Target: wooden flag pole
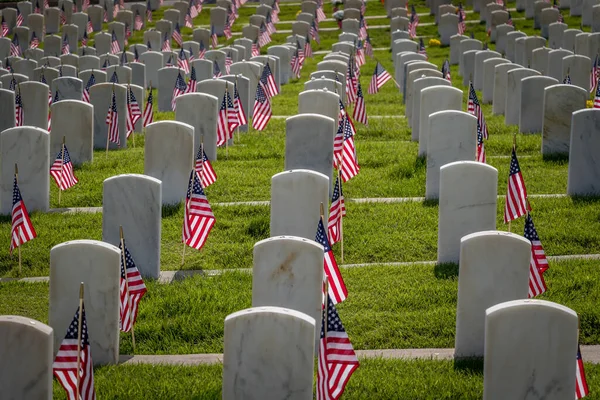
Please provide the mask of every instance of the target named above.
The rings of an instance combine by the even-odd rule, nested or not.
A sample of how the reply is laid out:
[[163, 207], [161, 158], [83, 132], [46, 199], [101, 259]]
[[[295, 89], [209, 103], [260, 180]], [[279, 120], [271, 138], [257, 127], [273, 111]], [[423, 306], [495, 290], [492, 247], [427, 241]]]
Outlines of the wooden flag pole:
[[[110, 125], [109, 125], [107, 133], [106, 146], [106, 158], [108, 159], [109, 142], [110, 132]], [[114, 94], [114, 83], [113, 81], [111, 97], [109, 105], [109, 109], [111, 110], [112, 113], [112, 97]], [[112, 119], [111, 117], [111, 121], [112, 123]]]
[[124, 240], [123, 229], [120, 225], [120, 233], [121, 255], [125, 277], [125, 286], [128, 306], [129, 310], [131, 327], [132, 340], [132, 344], [133, 354], [135, 354], [135, 339], [133, 319], [132, 320], [133, 314], [131, 304], [131, 298], [129, 294], [129, 291], [127, 275], [127, 266], [126, 261]]
[[[21, 243], [17, 243], [20, 244], [17, 246], [18, 250], [18, 257], [19, 275], [20, 275], [22, 271], [22, 266], [21, 247]], [[15, 180], [17, 183], [18, 185], [18, 166], [16, 162], [15, 164]], [[18, 229], [20, 230], [21, 228], [19, 227]]]
[[[132, 139], [133, 148], [135, 148], [135, 128], [133, 129], [131, 133]], [[131, 92], [131, 88], [130, 87], [131, 83], [129, 81], [128, 86], [128, 90], [127, 97], [130, 103], [131, 100], [130, 97], [129, 98]], [[128, 111], [129, 113], [129, 110]]]
[[76, 399], [80, 399], [80, 382], [81, 350], [82, 326], [83, 306], [84, 288], [84, 284], [82, 281], [80, 284], [79, 296], [78, 323], [77, 355], [76, 384]]
[[[341, 260], [342, 265], [344, 262], [344, 255], [343, 234], [343, 217], [341, 207], [340, 208], [340, 233], [339, 231], [340, 236], [340, 240]], [[341, 173], [341, 169], [342, 168], [338, 169], [338, 180], [340, 192], [339, 195], [341, 199], [342, 196], [342, 192]]]
[[[390, 74], [391, 79], [395, 84], [399, 89], [400, 87], [400, 86], [393, 76]], [[373, 55], [373, 57], [376, 61], [378, 63], [382, 65], [383, 66], [379, 60], [375, 57]]]
[[[63, 169], [65, 157], [65, 142], [66, 138], [67, 137], [63, 136], [62, 146], [61, 157], [62, 155], [61, 168], [61, 179], [63, 176]], [[58, 204], [60, 207], [61, 200], [61, 196], [62, 190], [59, 185], [58, 200]]]
[[[184, 227], [187, 222], [185, 219], [187, 218], [188, 205], [187, 196], [186, 194], [186, 199], [184, 200], [186, 209], [184, 212]], [[182, 238], [183, 245], [182, 256], [182, 261], [181, 265], [183, 266], [184, 265], [185, 255], [186, 244], [184, 239]], [[188, 187], [193, 184], [194, 175], [192, 173], [192, 176], [188, 184]]]

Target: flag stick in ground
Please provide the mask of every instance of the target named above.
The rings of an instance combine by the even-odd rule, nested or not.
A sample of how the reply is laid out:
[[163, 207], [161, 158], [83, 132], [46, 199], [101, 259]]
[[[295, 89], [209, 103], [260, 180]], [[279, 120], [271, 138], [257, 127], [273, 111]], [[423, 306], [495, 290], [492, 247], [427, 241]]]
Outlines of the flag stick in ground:
[[[181, 266], [182, 265], [183, 267], [185, 258], [185, 253], [186, 245], [185, 240], [183, 240], [182, 260]], [[189, 207], [187, 199], [187, 195], [185, 199], [184, 197], [184, 204], [186, 208], [186, 211], [189, 211], [188, 207]], [[203, 151], [203, 136], [202, 138], [201, 145], [202, 155], [204, 154]], [[191, 180], [189, 183], [188, 181], [188, 188], [190, 184], [193, 184]], [[187, 213], [188, 212], [184, 212], [184, 220]], [[202, 157], [202, 164], [203, 162], [203, 158], [205, 157]], [[184, 223], [185, 225], [185, 220]]]
[[[109, 126], [107, 131], [106, 150], [106, 158], [108, 159], [109, 142], [110, 132], [110, 126]], [[112, 97], [114, 94], [114, 87], [115, 83], [113, 82], [111, 98], [110, 96], [109, 110], [112, 106]]]
[[[135, 132], [131, 132], [132, 139], [132, 143], [134, 149], [135, 147]], [[127, 94], [129, 97], [129, 95], [131, 88], [130, 89], [131, 82], [129, 82], [128, 85], [128, 90]], [[143, 101], [142, 99], [142, 103], [143, 105]]]
[[[62, 154], [62, 158], [61, 169], [64, 164], [65, 152], [65, 142], [66, 138], [67, 137], [63, 136], [62, 147], [61, 156]], [[60, 207], [61, 199], [61, 193], [62, 191], [59, 186], [58, 197], [58, 204]]]
[[77, 376], [76, 383], [76, 392], [77, 398], [79, 398], [80, 378], [81, 353], [81, 347], [82, 325], [83, 298], [84, 296], [84, 284], [82, 281], [80, 284], [79, 298], [79, 302], [78, 329], [77, 352], [77, 367], [76, 372]]
[[[517, 151], [516, 150], [516, 133], [514, 133], [513, 136], [513, 150]], [[510, 234], [511, 230], [511, 221], [508, 221], [508, 231]], [[508, 182], [507, 181], [508, 188], [510, 185], [510, 173], [509, 175]]]
[[[123, 230], [122, 226], [120, 226], [120, 235], [121, 253], [121, 257], [125, 274], [125, 285], [128, 307], [130, 314], [132, 313], [131, 300], [129, 293], [128, 281], [127, 276], [127, 265], [125, 255], [125, 250]], [[135, 324], [131, 323], [132, 347], [133, 354], [135, 354], [135, 342], [134, 325]], [[130, 318], [134, 318], [132, 314]]]
[[[22, 266], [21, 249], [21, 245], [19, 245], [18, 248], [18, 257], [19, 271], [19, 275], [21, 274], [22, 270]], [[15, 180], [17, 183], [18, 185], [18, 167], [16, 162], [15, 164]]]
[[[341, 260], [341, 264], [345, 263], [344, 262], [344, 257], [343, 236], [343, 215], [340, 215], [340, 233], [339, 231], [340, 236], [340, 240]], [[338, 175], [338, 181], [340, 184], [340, 197], [342, 196], [341, 189], [341, 184], [342, 180], [341, 175], [341, 168], [337, 169]], [[342, 213], [341, 209], [339, 213]]]

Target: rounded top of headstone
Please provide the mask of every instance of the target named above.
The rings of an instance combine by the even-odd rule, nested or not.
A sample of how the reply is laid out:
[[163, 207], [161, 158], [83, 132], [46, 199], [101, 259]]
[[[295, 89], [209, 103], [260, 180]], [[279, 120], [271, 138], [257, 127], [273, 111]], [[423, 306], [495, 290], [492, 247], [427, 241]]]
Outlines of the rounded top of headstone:
[[553, 309], [557, 311], [561, 311], [570, 315], [578, 319], [577, 314], [574, 310], [560, 304], [549, 301], [544, 300], [532, 299], [521, 299], [519, 300], [514, 300], [501, 303], [495, 305], [491, 307], [486, 310], [486, 316], [494, 313], [501, 312], [512, 309], [525, 307], [530, 308], [542, 308]]
[[286, 170], [282, 172], [276, 174], [272, 176], [272, 180], [275, 180], [279, 178], [284, 178], [289, 177], [293, 175], [306, 176], [311, 176], [329, 180], [327, 176], [321, 173], [312, 170], [304, 169], [294, 169], [290, 170]]
[[125, 179], [142, 179], [148, 182], [152, 182], [161, 185], [162, 181], [156, 178], [147, 175], [141, 174], [127, 173], [129, 174], [122, 174], [113, 176], [108, 178], [104, 180], [103, 184], [106, 185], [106, 184], [116, 180]]
[[280, 236], [276, 236], [265, 239], [255, 243], [254, 248], [269, 244], [285, 242], [292, 243], [302, 243], [303, 246], [313, 246], [320, 249], [320, 251], [324, 251], [322, 245], [313, 240], [295, 236], [283, 235]]
[[61, 243], [51, 248], [51, 254], [64, 248], [69, 247], [89, 246], [93, 246], [98, 248], [102, 248], [111, 251], [116, 252], [120, 255], [120, 250], [115, 246], [106, 242], [96, 240], [84, 239], [74, 240]]
[[9, 315], [0, 316], [0, 325], [11, 324], [25, 326], [38, 330], [51, 336], [54, 330], [49, 326], [39, 321], [29, 318], [21, 316]]
[[225, 319], [225, 323], [233, 319], [244, 317], [249, 317], [253, 315], [279, 315], [298, 318], [310, 324], [315, 325], [315, 319], [301, 312], [294, 310], [281, 307], [269, 306], [264, 306], [262, 307], [254, 307], [245, 309], [228, 315]]
[[482, 231], [473, 233], [466, 235], [461, 238], [461, 243], [482, 238], [486, 238], [493, 237], [523, 242], [525, 245], [530, 246], [531, 242], [527, 239], [522, 236], [510, 232], [494, 230], [488, 231]]
[[457, 161], [455, 162], [449, 163], [444, 165], [440, 167], [440, 171], [446, 170], [449, 169], [465, 167], [470, 166], [472, 167], [483, 168], [489, 169], [497, 172], [497, 169], [490, 165], [479, 162], [473, 161]]

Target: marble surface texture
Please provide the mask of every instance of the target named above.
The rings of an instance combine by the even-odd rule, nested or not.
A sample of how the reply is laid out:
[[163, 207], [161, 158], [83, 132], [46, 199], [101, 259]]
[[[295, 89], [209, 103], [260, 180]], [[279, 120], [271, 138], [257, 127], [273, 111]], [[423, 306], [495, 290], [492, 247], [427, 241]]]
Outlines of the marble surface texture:
[[410, 72], [407, 84], [408, 88], [407, 88], [406, 111], [411, 129], [411, 139], [414, 141], [418, 141], [419, 137], [420, 117], [420, 93], [422, 89], [433, 86], [451, 86], [450, 82], [442, 77], [440, 72], [432, 69], [418, 69]]
[[298, 96], [298, 114], [318, 114], [333, 119], [334, 123], [332, 127], [332, 138], [334, 137], [338, 129], [339, 119], [339, 103], [340, 95], [325, 89], [320, 90], [310, 90], [301, 92]]
[[50, 159], [53, 161], [62, 147], [63, 137], [73, 164], [77, 165], [93, 160], [93, 127], [94, 109], [92, 105], [83, 101], [71, 100], [62, 100], [51, 105], [52, 130], [50, 133]]
[[191, 125], [194, 129], [194, 136], [193, 145], [196, 152], [201, 143], [203, 143], [204, 151], [211, 162], [217, 159], [217, 148], [216, 143], [217, 139], [216, 126], [217, 119], [220, 102], [217, 97], [204, 93], [188, 93], [177, 98], [177, 106], [175, 116], [176, 121], [182, 122]]
[[462, 90], [448, 86], [433, 86], [421, 89], [420, 96], [419, 151], [420, 156], [426, 155], [429, 138], [429, 117], [433, 112], [448, 110], [461, 110], [462, 106]]
[[52, 81], [52, 92], [54, 97], [58, 91], [58, 96], [60, 101], [69, 100], [82, 100], [82, 96], [84, 84], [82, 80], [78, 78], [70, 77], [60, 77]]
[[108, 126], [106, 123], [106, 117], [111, 101], [113, 90], [116, 96], [116, 103], [118, 118], [120, 145], [110, 142], [108, 149], [127, 148], [126, 131], [126, 86], [109, 83], [97, 83], [90, 88], [90, 99], [91, 103], [94, 107], [94, 148], [99, 149], [105, 149], [107, 144]]
[[542, 138], [542, 154], [555, 154], [560, 153], [565, 154], [569, 153], [571, 137], [571, 133], [573, 113], [586, 108], [586, 101], [588, 98], [588, 91], [574, 85], [559, 84], [546, 88], [544, 92]]
[[568, 195], [597, 195], [600, 191], [600, 160], [598, 160], [598, 151], [600, 144], [598, 140], [598, 135], [600, 131], [600, 110], [596, 109], [583, 109], [573, 113], [570, 139], [568, 180], [567, 191]]

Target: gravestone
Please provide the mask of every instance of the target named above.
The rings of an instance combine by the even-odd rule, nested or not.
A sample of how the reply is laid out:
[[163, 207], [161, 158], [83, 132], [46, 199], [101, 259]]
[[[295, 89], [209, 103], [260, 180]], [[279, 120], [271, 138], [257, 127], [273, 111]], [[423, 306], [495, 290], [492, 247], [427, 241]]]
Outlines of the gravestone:
[[31, 81], [19, 83], [19, 85], [23, 106], [23, 111], [24, 121], [23, 125], [37, 127], [44, 129], [47, 129], [48, 104], [48, 85], [39, 82]]
[[448, 86], [434, 86], [422, 89], [420, 93], [420, 104], [419, 141], [419, 156], [425, 156], [427, 151], [429, 138], [429, 117], [433, 112], [448, 110], [456, 110], [460, 111], [462, 106], [462, 91], [456, 88]]
[[401, 39], [394, 41], [392, 44], [392, 55], [395, 55], [402, 52], [406, 51], [411, 52], [415, 52], [415, 54], [418, 50], [419, 45], [415, 41], [407, 39]]
[[465, 39], [460, 42], [459, 50], [460, 54], [459, 59], [459, 74], [463, 76], [465, 75], [464, 68], [464, 56], [466, 52], [473, 50], [482, 50], [483, 46], [482, 42], [478, 40], [472, 39]]
[[337, 132], [339, 123], [339, 114], [340, 110], [339, 105], [340, 96], [327, 90], [323, 89], [324, 90], [312, 90], [301, 92], [298, 96], [298, 114], [319, 114], [331, 118], [334, 122], [332, 129], [332, 139]]
[[596, 109], [586, 109], [573, 112], [569, 152], [569, 164], [567, 194], [573, 196], [581, 195], [586, 196], [600, 194], [600, 170], [598, 166], [600, 165], [597, 161], [598, 147], [598, 135], [600, 124], [600, 110]]
[[285, 46], [271, 46], [267, 49], [267, 53], [274, 56], [279, 57], [281, 63], [280, 78], [281, 84], [287, 84], [292, 77], [292, 73], [290, 63], [290, 54], [289, 49]]
[[514, 31], [514, 26], [506, 24], [503, 24], [496, 27], [496, 36], [495, 40], [496, 46], [496, 51], [502, 54], [506, 53], [508, 33]]
[[0, 133], [7, 129], [15, 127], [16, 122], [15, 119], [16, 118], [15, 111], [15, 95], [14, 91], [8, 89], [4, 89], [0, 88]]
[[438, 69], [436, 65], [425, 61], [413, 61], [404, 64], [404, 75], [403, 73], [404, 80], [402, 88], [403, 92], [403, 100], [404, 102], [408, 101], [408, 91], [409, 77], [412, 72], [421, 69], [431, 69], [437, 71]]
[[84, 71], [90, 69], [94, 69], [99, 70], [101, 66], [99, 57], [92, 55], [87, 55], [83, 56], [80, 56], [79, 61], [79, 67], [80, 71]]
[[228, 14], [226, 9], [221, 7], [215, 7], [210, 10], [210, 24], [214, 29], [215, 33], [219, 36], [223, 36], [223, 33]]
[[94, 32], [98, 32], [102, 30], [102, 27], [104, 11], [103, 7], [96, 5], [91, 5], [87, 10], [88, 15], [92, 24], [93, 30]]
[[21, 74], [27, 76], [29, 80], [33, 80], [33, 72], [35, 68], [37, 68], [38, 64], [36, 61], [28, 59], [21, 59], [21, 60], [14, 62], [12, 66], [15, 73]]
[[46, 82], [50, 83], [51, 82], [55, 79], [59, 77], [59, 72], [56, 68], [44, 67], [39, 67], [34, 70], [34, 74], [33, 79], [35, 81], [41, 81], [42, 75], [46, 81]]
[[[497, 28], [503, 24], [507, 24], [509, 15], [507, 11], [500, 9], [499, 10], [495, 10], [490, 13], [490, 41], [493, 43], [497, 43]], [[497, 52], [499, 50], [496, 48]]]
[[[143, 53], [140, 57], [141, 62], [145, 65], [146, 73], [146, 87], [152, 86], [157, 88], [158, 82], [158, 70], [162, 68], [164, 63], [163, 57], [162, 53], [155, 51], [150, 51]], [[174, 80], [173, 85], [174, 87]]]
[[290, 236], [279, 236], [266, 239], [256, 243], [253, 250], [252, 297], [252, 307], [272, 306], [283, 307], [305, 313], [316, 320], [315, 340], [318, 341], [321, 329], [322, 303], [322, 288], [324, 275], [323, 262], [323, 246], [313, 240]]
[[131, 62], [126, 66], [130, 68], [131, 74], [131, 84], [143, 87], [147, 87], [146, 82], [146, 69], [145, 64], [138, 62]]
[[[575, 114], [579, 110], [585, 109], [588, 96], [588, 91], [573, 85], [567, 85], [561, 84], [548, 87], [544, 90], [543, 112], [542, 145], [542, 154], [546, 155], [559, 153], [566, 154], [570, 151], [570, 145], [572, 128], [571, 124]], [[571, 158], [569, 162], [575, 162]]]
[[541, 32], [541, 36], [545, 38], [549, 38], [549, 24], [555, 23], [559, 21], [560, 11], [557, 9], [550, 7], [551, 8], [546, 8], [541, 11], [540, 16]]
[[[319, 78], [312, 77], [310, 80], [304, 83], [304, 89], [305, 91], [309, 90], [313, 90], [326, 89], [329, 91], [336, 93], [342, 93], [342, 87], [341, 82], [337, 81], [333, 79]], [[344, 104], [346, 99], [342, 99]]]
[[553, 50], [547, 47], [541, 47], [533, 50], [532, 55], [530, 68], [531, 68], [539, 72], [543, 75], [547, 75], [546, 68], [548, 64], [548, 59], [549, 53]]
[[506, 96], [505, 107], [505, 125], [515, 125], [519, 124], [521, 111], [521, 93], [522, 79], [527, 77], [536, 76], [540, 76], [539, 72], [533, 70], [528, 68], [521, 68], [508, 71], [507, 76]]
[[[434, 77], [442, 79], [443, 77], [441, 72], [435, 69], [430, 68], [427, 64], [424, 68], [415, 67], [418, 69], [411, 69], [410, 73], [408, 73], [405, 84], [406, 84], [405, 114], [408, 119], [409, 125], [412, 129], [415, 124], [414, 119], [416, 115], [415, 110], [418, 112], [420, 104], [415, 103], [416, 95], [418, 92], [415, 88], [415, 80], [427, 77]], [[445, 86], [448, 83], [440, 83]]]
[[79, 68], [79, 56], [75, 54], [69, 53], [70, 54], [65, 54], [60, 56], [61, 64], [64, 65], [68, 65], [73, 66], [77, 68]]
[[[288, 170], [277, 174], [272, 177], [271, 186], [270, 233], [271, 237], [284, 235], [301, 237], [310, 240], [314, 240], [320, 215], [320, 204], [328, 205], [329, 192], [331, 185], [327, 176], [314, 171], [300, 169], [298, 170]], [[328, 219], [328, 208], [325, 207], [324, 221]]]
[[314, 365], [314, 355], [315, 319], [298, 311], [277, 307], [256, 307], [239, 311], [225, 317], [224, 339], [222, 399], [229, 400], [244, 398], [250, 400], [272, 398], [284, 398], [292, 400], [312, 399], [312, 389]]
[[441, 166], [440, 172], [438, 239], [438, 263], [458, 262], [460, 253], [460, 242], [461, 238], [472, 233], [477, 232], [496, 229], [497, 195], [497, 187], [498, 173], [496, 169], [489, 165], [473, 161], [459, 161]]
[[73, 240], [56, 245], [50, 251], [49, 324], [54, 329], [54, 354], [56, 354], [71, 322], [79, 304], [79, 283], [84, 282], [84, 301], [93, 365], [117, 364], [119, 357], [119, 295], [120, 261], [121, 254], [118, 248], [108, 243], [92, 240]]
[[98, 32], [94, 37], [95, 48], [96, 48], [98, 53], [102, 55], [104, 54], [111, 53], [111, 38], [112, 38], [111, 34], [109, 34], [105, 32]]
[[60, 77], [52, 81], [52, 93], [55, 94], [58, 92], [59, 99], [62, 101], [65, 100], [82, 100], [82, 96], [84, 84], [82, 80], [77, 78], [69, 77]]
[[[10, 83], [13, 79], [20, 85], [25, 83], [28, 81], [28, 77], [24, 75], [16, 73], [12, 74], [6, 74], [2, 76], [0, 76], [0, 82], [2, 83], [2, 87], [6, 88], [10, 88]], [[13, 104], [13, 109], [14, 107], [14, 102]]]
[[88, 14], [87, 14], [83, 12], [77, 12], [72, 15], [72, 24], [77, 26], [78, 29], [77, 34], [77, 39], [82, 41], [84, 34], [85, 31], [86, 33], [88, 18]]
[[531, 257], [531, 242], [523, 237], [509, 232], [493, 231], [482, 231], [463, 236], [460, 241], [460, 253], [456, 323], [455, 352], [455, 358], [480, 357], [484, 356], [485, 322], [486, 309], [502, 302], [519, 299], [525, 299], [528, 295], [529, 265]]
[[[406, 64], [412, 61], [422, 61], [426, 62], [426, 58], [424, 55], [412, 52], [404, 52], [396, 54], [395, 65], [395, 72], [394, 70], [395, 79], [398, 83], [400, 92], [404, 90], [403, 86], [404, 84], [404, 72]], [[405, 100], [403, 98], [403, 103]]]
[[83, 101], [71, 100], [62, 100], [62, 96], [60, 101], [51, 105], [52, 129], [50, 136], [50, 156], [52, 160], [61, 149], [63, 137], [65, 137], [65, 142], [69, 151], [69, 155], [74, 165], [79, 165], [93, 160], [93, 118], [94, 110], [92, 105]]
[[[213, 78], [213, 62], [208, 60], [200, 59], [202, 60], [192, 60], [191, 65], [195, 68], [197, 80], [200, 81]], [[231, 67], [230, 70], [231, 73]]]
[[[576, 357], [578, 346], [578, 316], [573, 310], [558, 304], [542, 300], [515, 300], [498, 304], [486, 310], [485, 329], [484, 386], [483, 400], [491, 400], [513, 398], [526, 398], [532, 393], [543, 393], [544, 398], [550, 400], [564, 399], [570, 394], [575, 392], [576, 378]], [[519, 362], [513, 363], [516, 358]]]
[[30, 398], [51, 400], [53, 396], [53, 331], [51, 327], [38, 321], [26, 317], [10, 315], [2, 315], [0, 319], [0, 353], [3, 365], [2, 372], [0, 376], [0, 385], [3, 395], [7, 399], [21, 399]]
[[[30, 14], [27, 19], [27, 25], [30, 29], [30, 34], [35, 33], [36, 37], [41, 41], [43, 41], [45, 32], [44, 31], [44, 16], [41, 14]], [[28, 39], [31, 40], [31, 37]]]
[[526, 51], [525, 44], [528, 37], [524, 36], [515, 39], [514, 44], [514, 52], [513, 57], [514, 61], [513, 62], [522, 66], [526, 68], [529, 67], [529, 61], [526, 57]]
[[[409, 124], [412, 130], [411, 136], [411, 140], [415, 141], [419, 141], [420, 113], [421, 106], [420, 99], [420, 94], [422, 89], [429, 87], [438, 85], [443, 86], [451, 86], [450, 82], [438, 75], [428, 76], [419, 74], [421, 76], [412, 83], [412, 90], [408, 93], [412, 94], [408, 98], [406, 107], [407, 111], [410, 107], [410, 116], [406, 115], [409, 120]], [[425, 71], [438, 72], [434, 70], [417, 70], [411, 72], [411, 75], [420, 71], [427, 72]], [[412, 107], [408, 106], [412, 104]]]
[[[578, 55], [571, 55], [563, 58], [562, 63], [562, 67], [563, 79], [568, 73], [570, 76], [572, 84], [580, 87], [586, 90], [589, 90], [589, 79], [591, 61], [589, 57]], [[563, 81], [559, 79], [559, 81]]]
[[[281, 60], [277, 57], [271, 55], [265, 56], [259, 56], [251, 57], [250, 61], [253, 62], [253, 61], [258, 62], [265, 66], [268, 64], [270, 68], [276, 84], [279, 91], [281, 88], [280, 70], [281, 68], [280, 62]], [[321, 61], [324, 62], [330, 62], [328, 61]], [[224, 71], [225, 69], [221, 70]]]
[[[127, 148], [126, 131], [126, 87], [122, 85], [115, 85], [111, 83], [97, 83], [90, 88], [90, 101], [94, 108], [94, 149], [106, 149], [108, 143], [109, 149], [123, 148]], [[119, 133], [119, 137], [120, 145], [108, 141], [108, 126], [106, 123], [106, 117], [112, 96], [113, 89], [116, 97], [116, 104], [118, 117]]]
[[440, 35], [440, 41], [443, 46], [447, 46], [451, 44], [451, 37], [458, 34], [458, 23], [459, 17], [455, 14], [445, 14], [440, 17], [440, 22], [438, 27], [438, 31]]
[[565, 77], [562, 73], [562, 59], [567, 56], [573, 55], [573, 52], [568, 50], [562, 49], [557, 49], [549, 52], [548, 55], [548, 63], [546, 69], [546, 75], [547, 75], [556, 79], [561, 83]]
[[460, 43], [464, 40], [468, 39], [468, 36], [460, 35], [453, 35], [450, 39], [450, 64], [455, 65], [459, 64], [461, 51], [460, 50]]
[[143, 39], [145, 44], [150, 44], [148, 51], [154, 51], [158, 52], [162, 49], [162, 45], [163, 39], [160, 32], [156, 30], [146, 30], [143, 35]]
[[488, 104], [492, 103], [493, 99], [494, 90], [495, 74], [495, 66], [503, 64], [510, 64], [510, 61], [503, 58], [495, 57], [486, 59], [483, 63], [483, 81], [482, 98], [481, 100], [483, 104]]
[[[175, 114], [175, 120], [187, 124], [194, 128], [194, 138], [193, 142], [196, 150], [202, 142], [203, 148], [209, 160], [213, 161], [217, 159], [217, 148], [216, 144], [217, 138], [216, 128], [218, 111], [221, 102], [214, 96], [204, 93], [189, 93], [177, 97], [177, 106]], [[197, 111], [202, 109], [202, 113]]]
[[118, 246], [120, 242], [119, 226], [122, 226], [128, 249], [131, 253], [142, 276], [158, 279], [160, 272], [162, 199], [161, 181], [146, 175], [132, 174], [122, 174], [105, 179], [103, 184], [102, 237], [103, 241]]
[[559, 83], [556, 79], [544, 76], [533, 76], [521, 79], [521, 101], [520, 99], [521, 109], [519, 119], [519, 132], [526, 133], [542, 132], [544, 111], [544, 104], [540, 101], [544, 96], [546, 88]]
[[483, 72], [483, 62], [488, 59], [501, 57], [501, 54], [490, 50], [485, 51], [480, 51], [475, 54], [473, 76], [473, 82], [475, 90], [479, 91], [483, 90], [484, 83]]
[[[118, 83], [122, 84], [126, 84], [131, 82], [132, 76], [132, 71], [130, 67], [117, 65], [113, 65], [105, 69], [108, 76], [112, 77], [115, 71], [118, 79]], [[173, 83], [174, 85], [174, 80]]]
[[333, 146], [334, 138], [331, 133], [333, 130], [337, 131], [338, 127], [332, 118], [316, 114], [301, 114], [286, 119], [286, 132], [285, 161], [284, 170], [304, 169], [318, 172], [328, 177], [331, 183], [333, 181]]
[[224, 51], [220, 50], [208, 50], [205, 54], [205, 59], [208, 60], [216, 62], [222, 74], [226, 73], [225, 63], [226, 59], [226, 54]]
[[188, 185], [190, 172], [194, 167], [195, 154], [194, 127], [185, 123], [174, 121], [161, 121], [150, 124], [146, 127], [145, 140], [144, 174], [162, 181], [162, 199], [163, 205], [179, 204], [185, 198]]
[[563, 38], [565, 30], [568, 28], [568, 25], [560, 22], [557, 22], [549, 24], [548, 29], [548, 47], [554, 49], [558, 49], [563, 47]]
[[569, 28], [564, 30], [563, 34], [563, 38], [562, 49], [565, 49], [571, 51], [575, 51], [575, 40], [576, 36], [582, 33], [582, 31], [578, 29], [575, 29]]
[[512, 62], [517, 63], [516, 54], [516, 39], [523, 38], [527, 36], [524, 32], [518, 31], [511, 31], [506, 34], [506, 40], [505, 57]]
[[79, 73], [79, 79], [81, 79], [87, 86], [87, 82], [88, 82], [91, 75], [93, 72], [96, 82], [97, 83], [102, 83], [107, 82], [107, 77], [105, 72], [104, 71], [96, 70], [86, 70]]
[[173, 111], [171, 104], [172, 96], [176, 80], [179, 74], [181, 73], [179, 69], [175, 67], [166, 67], [158, 70], [158, 111], [160, 112], [169, 111]]
[[429, 118], [429, 137], [427, 150], [426, 199], [437, 199], [439, 196], [439, 185], [440, 167], [447, 164], [458, 161], [473, 161], [476, 155], [477, 139], [477, 118], [471, 114], [461, 111], [447, 110], [432, 113]]

